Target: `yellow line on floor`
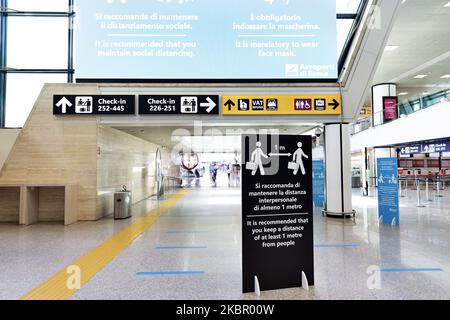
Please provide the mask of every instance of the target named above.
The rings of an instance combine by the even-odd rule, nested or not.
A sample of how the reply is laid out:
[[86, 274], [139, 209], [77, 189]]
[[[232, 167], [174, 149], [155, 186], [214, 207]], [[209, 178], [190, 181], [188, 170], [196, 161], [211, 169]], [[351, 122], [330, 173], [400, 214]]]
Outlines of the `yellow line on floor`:
[[[41, 284], [22, 297], [21, 300], [65, 300], [69, 298], [95, 275], [101, 270], [136, 239], [155, 223], [159, 217], [176, 204], [190, 191], [183, 190], [171, 196], [158, 207], [154, 209], [145, 215], [137, 219], [124, 229], [103, 243], [58, 272]], [[80, 271], [79, 283], [77, 282], [76, 273], [73, 268]]]

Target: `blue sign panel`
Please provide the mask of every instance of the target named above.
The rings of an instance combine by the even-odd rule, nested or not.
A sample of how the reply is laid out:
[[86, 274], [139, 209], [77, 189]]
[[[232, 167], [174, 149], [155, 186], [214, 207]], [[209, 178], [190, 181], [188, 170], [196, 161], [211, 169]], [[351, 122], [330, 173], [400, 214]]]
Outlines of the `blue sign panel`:
[[392, 224], [395, 218], [395, 224], [399, 225], [399, 208], [398, 185], [398, 167], [396, 158], [379, 158], [377, 161], [378, 189], [378, 197], [379, 217], [384, 224]]
[[402, 146], [400, 149], [400, 154], [403, 155], [407, 155], [423, 153], [431, 153], [450, 152], [450, 142], [448, 141], [442, 141], [444, 142], [440, 142], [425, 144], [419, 144], [406, 146]]
[[80, 49], [75, 56], [77, 78], [130, 79], [273, 79], [334, 79], [338, 77], [337, 56], [336, 0], [222, 0], [126, 0], [96, 0], [76, 0], [77, 8], [75, 42]]
[[324, 161], [320, 160], [314, 160], [313, 163], [313, 201], [315, 206], [318, 207], [323, 207], [324, 205], [324, 187], [325, 189], [324, 182]]

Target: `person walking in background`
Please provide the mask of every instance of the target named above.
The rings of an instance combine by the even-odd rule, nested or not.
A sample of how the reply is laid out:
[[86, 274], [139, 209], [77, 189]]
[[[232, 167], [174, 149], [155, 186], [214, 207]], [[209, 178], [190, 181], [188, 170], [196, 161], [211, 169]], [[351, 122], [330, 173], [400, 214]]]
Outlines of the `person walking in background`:
[[308, 159], [309, 158], [304, 152], [302, 149], [303, 144], [300, 142], [297, 144], [298, 148], [295, 152], [293, 156], [293, 162], [294, 162], [298, 165], [295, 167], [297, 167], [294, 171], [294, 175], [298, 175], [297, 174], [300, 168], [302, 175], [305, 175], [306, 173], [303, 161], [303, 157], [304, 158]]

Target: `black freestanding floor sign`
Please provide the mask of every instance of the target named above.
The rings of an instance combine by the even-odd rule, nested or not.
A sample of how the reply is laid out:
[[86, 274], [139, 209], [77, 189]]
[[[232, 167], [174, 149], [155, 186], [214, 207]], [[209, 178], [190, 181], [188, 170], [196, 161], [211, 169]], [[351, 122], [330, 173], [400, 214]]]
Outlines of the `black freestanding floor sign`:
[[242, 222], [243, 276], [243, 293], [255, 292], [255, 275], [258, 279], [261, 291], [302, 286], [302, 271], [306, 275], [309, 285], [314, 285], [313, 235], [312, 161], [312, 138], [308, 136], [280, 135], [243, 135], [242, 140]]

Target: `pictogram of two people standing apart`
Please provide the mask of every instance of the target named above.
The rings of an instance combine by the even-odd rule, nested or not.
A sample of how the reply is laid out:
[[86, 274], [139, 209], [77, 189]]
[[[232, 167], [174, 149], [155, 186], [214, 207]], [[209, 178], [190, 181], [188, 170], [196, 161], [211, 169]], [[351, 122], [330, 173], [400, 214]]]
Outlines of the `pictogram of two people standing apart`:
[[[265, 175], [265, 172], [263, 163], [263, 159], [269, 159], [271, 156], [265, 154], [261, 147], [262, 147], [262, 143], [258, 141], [256, 144], [256, 149], [252, 152], [250, 161], [246, 165], [246, 169], [251, 170], [253, 175], [257, 175], [256, 174], [259, 169], [261, 175]], [[305, 167], [303, 162], [303, 158], [309, 158], [302, 149], [303, 145], [300, 141], [297, 145], [298, 149], [294, 152], [292, 161], [288, 163], [288, 169], [293, 170], [293, 174], [297, 175], [300, 170], [303, 176], [306, 172]]]

